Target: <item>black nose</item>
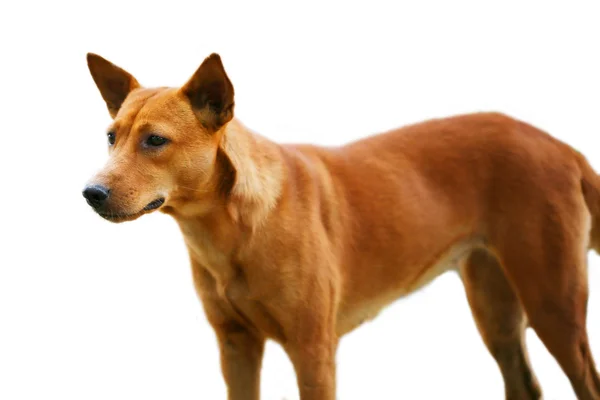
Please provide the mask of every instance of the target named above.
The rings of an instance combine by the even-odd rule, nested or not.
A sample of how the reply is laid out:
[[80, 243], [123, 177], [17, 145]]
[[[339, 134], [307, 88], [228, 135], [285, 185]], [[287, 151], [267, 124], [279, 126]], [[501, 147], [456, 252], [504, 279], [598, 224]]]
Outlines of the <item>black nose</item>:
[[92, 185], [86, 187], [83, 191], [83, 195], [86, 199], [89, 205], [96, 209], [100, 208], [105, 202], [109, 196], [110, 190], [100, 185]]

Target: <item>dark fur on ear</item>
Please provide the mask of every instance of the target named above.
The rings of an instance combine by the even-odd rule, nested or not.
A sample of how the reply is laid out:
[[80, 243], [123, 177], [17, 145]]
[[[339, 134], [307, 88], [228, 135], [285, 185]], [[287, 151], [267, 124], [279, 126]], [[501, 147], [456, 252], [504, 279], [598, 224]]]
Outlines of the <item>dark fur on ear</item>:
[[182, 91], [188, 98], [196, 115], [204, 126], [214, 132], [218, 130], [233, 118], [234, 102], [234, 91], [233, 86], [225, 71], [219, 55], [214, 53], [207, 57], [188, 82], [183, 86]]
[[91, 74], [101, 94], [107, 105], [111, 117], [114, 119], [128, 94], [133, 90], [140, 86], [136, 79], [129, 73], [100, 56], [92, 53], [87, 53], [87, 63]]

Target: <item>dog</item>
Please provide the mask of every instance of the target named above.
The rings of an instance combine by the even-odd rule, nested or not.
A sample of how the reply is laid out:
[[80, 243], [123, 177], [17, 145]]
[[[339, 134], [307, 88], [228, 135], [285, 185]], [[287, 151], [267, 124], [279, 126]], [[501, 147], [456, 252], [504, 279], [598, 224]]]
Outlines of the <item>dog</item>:
[[172, 216], [180, 226], [189, 254], [195, 287], [219, 344], [221, 367], [230, 400], [257, 400], [264, 344], [268, 338], [281, 344], [294, 366], [301, 400], [334, 400], [336, 391], [335, 356], [340, 338], [374, 316], [389, 303], [426, 285], [445, 271], [458, 271], [480, 335], [501, 370], [507, 399], [539, 399], [543, 393], [528, 360], [524, 334], [527, 327], [533, 328], [567, 376], [578, 399], [600, 399], [600, 379], [593, 360], [586, 329], [588, 289], [587, 274], [587, 250], [600, 250], [600, 179], [581, 153], [529, 124], [500, 113], [483, 112], [429, 120], [331, 148], [302, 144], [277, 144], [243, 126], [234, 116], [234, 89], [218, 54], [209, 55], [181, 88], [143, 88], [131, 74], [96, 54], [87, 54], [88, 67], [113, 120], [107, 134], [109, 161], [87, 184], [82, 194], [97, 214], [112, 222], [130, 221], [157, 210]]

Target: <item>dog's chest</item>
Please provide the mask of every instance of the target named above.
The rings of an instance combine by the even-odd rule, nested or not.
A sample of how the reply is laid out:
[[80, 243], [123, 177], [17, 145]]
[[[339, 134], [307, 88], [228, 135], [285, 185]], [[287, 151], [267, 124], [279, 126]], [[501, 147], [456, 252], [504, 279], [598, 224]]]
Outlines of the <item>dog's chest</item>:
[[230, 259], [233, 251], [235, 235], [231, 231], [230, 225], [225, 222], [220, 223], [216, 214], [214, 218], [182, 219], [177, 220], [190, 255], [195, 261], [215, 272], [219, 271], [226, 276], [230, 275], [231, 265]]
[[196, 267], [205, 269], [211, 277], [212, 283], [199, 285], [198, 289], [202, 288], [213, 291], [221, 307], [228, 310], [232, 318], [245, 323], [259, 330], [267, 336], [280, 341], [284, 339], [283, 329], [271, 312], [269, 307], [265, 302], [264, 292], [269, 292], [268, 285], [251, 278], [244, 271], [244, 266], [232, 260], [231, 254], [214, 242], [211, 236], [202, 230], [182, 229], [191, 259]]
[[217, 282], [217, 286], [223, 286], [229, 283], [235, 277], [236, 273], [235, 269], [228, 252], [216, 243], [209, 233], [204, 230], [191, 228], [183, 229], [184, 237], [191, 258], [197, 263], [207, 269]]

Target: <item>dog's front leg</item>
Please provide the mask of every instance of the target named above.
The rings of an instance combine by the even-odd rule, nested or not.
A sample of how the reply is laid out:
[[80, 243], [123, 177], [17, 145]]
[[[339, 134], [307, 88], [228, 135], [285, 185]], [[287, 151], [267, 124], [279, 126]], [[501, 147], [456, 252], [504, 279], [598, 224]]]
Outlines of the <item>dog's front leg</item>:
[[314, 290], [314, 286], [308, 288], [312, 290], [306, 290], [307, 298], [300, 302], [296, 311], [292, 313], [295, 321], [293, 332], [289, 337], [284, 347], [291, 360], [297, 375], [297, 379], [301, 400], [335, 400], [336, 392], [336, 372], [335, 361], [338, 339], [335, 329], [335, 320], [336, 308], [334, 290]]
[[206, 316], [216, 334], [220, 349], [221, 369], [227, 387], [229, 400], [260, 400], [260, 373], [264, 349], [265, 340], [258, 332], [250, 330], [234, 318], [229, 307], [217, 293], [215, 280], [208, 271], [192, 259], [192, 271], [197, 292], [202, 301]]
[[296, 372], [300, 396], [300, 400], [335, 400], [335, 393], [336, 389], [335, 380], [335, 358], [336, 344], [326, 340], [321, 342], [321, 340], [303, 344], [298, 343], [287, 350]]
[[260, 396], [260, 372], [264, 349], [265, 340], [237, 324], [234, 323], [221, 326], [214, 326], [219, 343], [221, 360], [221, 368], [227, 387], [229, 400], [259, 400]]

